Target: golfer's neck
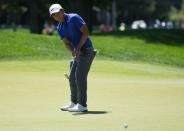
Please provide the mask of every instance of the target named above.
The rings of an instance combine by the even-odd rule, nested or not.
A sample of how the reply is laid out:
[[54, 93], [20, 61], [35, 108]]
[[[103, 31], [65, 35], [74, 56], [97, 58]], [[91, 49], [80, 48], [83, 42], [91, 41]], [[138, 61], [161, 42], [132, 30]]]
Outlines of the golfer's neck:
[[67, 13], [64, 13], [64, 18], [62, 22], [62, 23], [66, 21]]

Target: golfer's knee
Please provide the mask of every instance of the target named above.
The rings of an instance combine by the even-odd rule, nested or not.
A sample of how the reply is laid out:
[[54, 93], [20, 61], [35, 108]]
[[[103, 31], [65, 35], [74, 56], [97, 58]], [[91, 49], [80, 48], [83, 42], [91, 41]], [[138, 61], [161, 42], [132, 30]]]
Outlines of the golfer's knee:
[[70, 76], [69, 81], [70, 85], [75, 85], [76, 83], [76, 82], [75, 78], [71, 77]]
[[76, 79], [76, 83], [78, 86], [79, 87], [86, 85], [87, 81], [86, 79]]

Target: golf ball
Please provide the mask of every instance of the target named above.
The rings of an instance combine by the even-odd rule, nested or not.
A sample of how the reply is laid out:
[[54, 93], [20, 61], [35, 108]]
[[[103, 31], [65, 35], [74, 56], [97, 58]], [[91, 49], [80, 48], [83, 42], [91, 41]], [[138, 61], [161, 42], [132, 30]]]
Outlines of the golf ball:
[[124, 127], [125, 129], [128, 128], [128, 124], [126, 123], [124, 123]]

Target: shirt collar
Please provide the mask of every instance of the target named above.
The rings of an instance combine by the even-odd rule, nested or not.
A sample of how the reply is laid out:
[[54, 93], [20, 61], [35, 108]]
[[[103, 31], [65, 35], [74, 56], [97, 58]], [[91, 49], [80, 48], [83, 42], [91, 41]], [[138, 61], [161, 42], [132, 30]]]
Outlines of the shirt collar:
[[65, 13], [64, 15], [65, 19], [63, 23], [62, 21], [63, 24], [68, 22], [69, 20], [69, 15]]

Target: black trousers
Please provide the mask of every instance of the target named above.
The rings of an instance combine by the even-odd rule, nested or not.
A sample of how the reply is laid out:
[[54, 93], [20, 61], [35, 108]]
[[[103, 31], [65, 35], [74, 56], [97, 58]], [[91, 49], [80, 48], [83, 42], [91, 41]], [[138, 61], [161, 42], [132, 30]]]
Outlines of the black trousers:
[[92, 48], [82, 49], [80, 56], [78, 58], [74, 58], [70, 63], [70, 76], [69, 80], [70, 84], [71, 97], [71, 101], [76, 104], [77, 103], [78, 103], [86, 107], [87, 106], [86, 101], [87, 103], [87, 79], [88, 73], [90, 69], [91, 65], [96, 54], [96, 51]]

